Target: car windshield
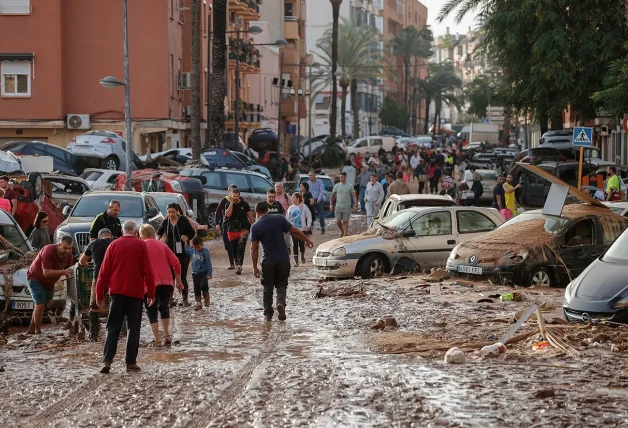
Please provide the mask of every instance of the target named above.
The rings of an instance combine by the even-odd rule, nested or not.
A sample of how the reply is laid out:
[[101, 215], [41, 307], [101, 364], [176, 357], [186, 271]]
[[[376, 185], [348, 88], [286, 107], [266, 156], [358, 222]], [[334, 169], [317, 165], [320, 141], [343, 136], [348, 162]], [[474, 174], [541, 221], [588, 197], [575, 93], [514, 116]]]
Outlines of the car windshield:
[[414, 207], [433, 207], [454, 206], [456, 205], [455, 201], [451, 200], [441, 199], [431, 199], [423, 198], [425, 199], [410, 200], [401, 202], [399, 205], [399, 209], [406, 209]]
[[406, 225], [409, 221], [418, 214], [414, 211], [410, 211], [404, 210], [402, 211], [398, 211], [379, 223], [385, 228], [394, 230], [399, 229]]
[[178, 196], [174, 194], [172, 196], [168, 195], [156, 196], [154, 194], [152, 195], [156, 202], [159, 208], [162, 213], [166, 213], [167, 211], [167, 205], [170, 203], [177, 203], [178, 205], [179, 201]]
[[257, 165], [258, 164], [246, 156], [243, 155], [235, 152], [232, 152], [233, 155], [237, 158], [241, 160], [245, 165], [249, 166], [253, 165]]
[[523, 213], [508, 221], [500, 226], [500, 228], [509, 226], [510, 225], [522, 222], [534, 220], [541, 219], [545, 220], [544, 228], [548, 233], [555, 234], [560, 231], [563, 227], [569, 220], [567, 218], [545, 215], [541, 213]]
[[143, 218], [142, 198], [140, 196], [110, 195], [88, 195], [82, 197], [75, 206], [71, 214], [72, 217], [81, 217], [94, 218], [99, 214], [107, 211], [110, 200], [115, 199], [121, 203], [119, 218], [139, 219]]
[[611, 245], [603, 255], [601, 260], [605, 262], [623, 265], [628, 265], [628, 235], [625, 230]]
[[610, 208], [613, 213], [621, 215], [624, 210], [624, 208], [618, 207], [612, 207]]
[[102, 172], [94, 171], [89, 172], [88, 170], [88, 172], [84, 172], [80, 177], [87, 181], [91, 181], [94, 182], [98, 180], [103, 174]]
[[[24, 251], [28, 251], [32, 250], [25, 236], [21, 233], [21, 229], [12, 224], [0, 224], [0, 234], [7, 240], [15, 247], [20, 250]], [[19, 254], [10, 251], [0, 255], [0, 261], [15, 260], [20, 258]]]

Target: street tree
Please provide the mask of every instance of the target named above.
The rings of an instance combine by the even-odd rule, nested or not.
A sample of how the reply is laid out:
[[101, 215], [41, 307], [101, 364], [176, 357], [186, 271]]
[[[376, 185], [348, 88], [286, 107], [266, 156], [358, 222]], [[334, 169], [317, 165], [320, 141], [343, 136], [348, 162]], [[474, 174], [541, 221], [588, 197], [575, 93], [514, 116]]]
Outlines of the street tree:
[[418, 64], [420, 58], [429, 58], [432, 54], [431, 45], [432, 47], [433, 37], [431, 29], [427, 26], [420, 31], [414, 26], [406, 27], [390, 41], [389, 46], [393, 54], [401, 57], [404, 65], [404, 77], [403, 81], [404, 91], [404, 102], [408, 107], [410, 96], [410, 84], [412, 77], [412, 64]]
[[449, 62], [428, 64], [428, 76], [424, 79], [417, 79], [416, 83], [419, 87], [419, 91], [425, 100], [426, 104], [424, 131], [427, 135], [429, 128], [430, 105], [433, 100], [435, 105], [434, 124], [434, 133], [439, 123], [440, 116], [443, 105], [453, 106], [459, 109], [461, 108], [461, 100], [457, 93], [462, 87], [462, 82], [456, 73], [452, 63]]
[[628, 113], [628, 56], [612, 63], [609, 71], [604, 81], [603, 89], [592, 95], [592, 99], [604, 110], [611, 116], [616, 119], [620, 119]]
[[395, 100], [394, 98], [387, 96], [384, 100], [382, 109], [379, 114], [383, 127], [395, 127], [401, 129], [405, 129], [410, 116], [410, 115], [405, 105]]
[[218, 146], [222, 144], [224, 140], [225, 128], [225, 100], [227, 84], [226, 80], [227, 62], [226, 49], [227, 51], [227, 10], [228, 0], [213, 0], [213, 29], [212, 52], [211, 96], [210, 105], [210, 115], [208, 122], [210, 141], [213, 145]]
[[[340, 7], [342, 3], [342, 0], [330, 0], [332, 7], [332, 32], [331, 55], [332, 93], [331, 104], [330, 127], [330, 134], [332, 137], [336, 136], [337, 124], [337, 96], [338, 84], [337, 77], [335, 74], [337, 70], [338, 56], [338, 42], [339, 20]], [[343, 118], [344, 116], [344, 110], [343, 112]]]
[[192, 0], [191, 7], [191, 140], [192, 156], [194, 160], [199, 160], [201, 151], [201, 108], [201, 72], [200, 74], [201, 63], [201, 0]]

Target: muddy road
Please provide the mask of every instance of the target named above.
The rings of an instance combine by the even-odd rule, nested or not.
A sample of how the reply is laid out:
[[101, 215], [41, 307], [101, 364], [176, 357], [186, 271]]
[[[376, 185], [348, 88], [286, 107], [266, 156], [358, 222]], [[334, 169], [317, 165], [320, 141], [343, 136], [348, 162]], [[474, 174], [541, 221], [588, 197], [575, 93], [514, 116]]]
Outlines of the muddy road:
[[[521, 302], [476, 302], [489, 295], [510, 290], [479, 284], [467, 288], [443, 282], [424, 287], [420, 277], [319, 283], [310, 264], [294, 269], [288, 291], [287, 322], [264, 323], [262, 312], [262, 288], [251, 274], [250, 261], [239, 278], [227, 269], [226, 257], [218, 241], [211, 246], [215, 272], [211, 286], [212, 304], [210, 309], [174, 308], [172, 317], [173, 345], [167, 348], [150, 347], [152, 336], [146, 319], [142, 324], [141, 373], [129, 374], [124, 371], [122, 342], [110, 375], [99, 375], [102, 345], [68, 338], [68, 332], [59, 326], [48, 326], [43, 337], [21, 337], [18, 327], [0, 341], [0, 388], [3, 392], [1, 427], [124, 427], [155, 426], [171, 427], [314, 426], [523, 426], [628, 426], [626, 353], [611, 342], [614, 335], [628, 334], [628, 327], [605, 332], [611, 339], [586, 342], [594, 331], [577, 331], [581, 336], [580, 358], [567, 357], [549, 349], [539, 352], [531, 351], [532, 338], [512, 347], [498, 359], [485, 359], [470, 351], [465, 365], [445, 365], [442, 361], [445, 351], [407, 352], [419, 347], [444, 345], [461, 340], [482, 342], [503, 334], [509, 328], [509, 316], [533, 302], [547, 302], [547, 318], [560, 317], [561, 291], [552, 290], [524, 290]], [[377, 319], [393, 315], [399, 325], [397, 329], [372, 330]], [[342, 288], [351, 291], [340, 297], [315, 298], [321, 286], [328, 292]], [[314, 234], [317, 244], [338, 235], [330, 226], [326, 235]], [[366, 221], [357, 217], [353, 228]]]

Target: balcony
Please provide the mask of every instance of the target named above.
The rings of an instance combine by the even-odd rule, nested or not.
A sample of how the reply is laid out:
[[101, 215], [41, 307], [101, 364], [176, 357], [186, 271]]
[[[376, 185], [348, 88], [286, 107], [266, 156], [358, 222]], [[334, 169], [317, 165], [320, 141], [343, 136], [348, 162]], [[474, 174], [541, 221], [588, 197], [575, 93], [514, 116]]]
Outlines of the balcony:
[[238, 55], [236, 46], [237, 42], [234, 38], [230, 39], [229, 54], [229, 66], [235, 68], [236, 60], [239, 60], [240, 64], [240, 72], [247, 74], [255, 74], [260, 72], [260, 54], [259, 50], [252, 46], [245, 43], [241, 45], [241, 51]]
[[242, 11], [241, 15], [247, 20], [259, 20], [260, 18], [259, 6], [256, 0], [240, 0], [241, 3], [245, 4], [246, 8]]
[[[240, 121], [241, 125], [246, 127], [248, 123], [252, 126], [257, 126], [254, 124], [259, 124], [264, 118], [263, 111], [264, 113], [264, 107], [261, 105], [253, 104], [249, 104], [241, 100], [240, 103]], [[231, 125], [235, 125], [235, 111], [236, 105], [234, 101], [230, 106], [230, 110], [227, 116], [227, 126]]]
[[284, 38], [287, 40], [300, 40], [300, 27], [299, 22], [297, 17], [291, 16], [284, 16]]

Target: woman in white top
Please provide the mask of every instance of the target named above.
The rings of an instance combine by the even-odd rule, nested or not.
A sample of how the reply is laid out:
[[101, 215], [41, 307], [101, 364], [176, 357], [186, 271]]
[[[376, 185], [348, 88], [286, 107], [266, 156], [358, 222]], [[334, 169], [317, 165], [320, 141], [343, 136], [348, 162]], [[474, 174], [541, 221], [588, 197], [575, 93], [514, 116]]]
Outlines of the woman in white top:
[[[303, 197], [301, 193], [295, 192], [292, 197], [292, 204], [288, 209], [286, 213], [286, 219], [295, 227], [304, 232], [308, 232], [311, 228], [312, 223], [312, 219], [310, 211], [307, 206], [303, 203]], [[292, 235], [293, 247], [293, 254], [295, 261], [295, 267], [299, 267], [299, 249], [301, 253], [301, 263], [305, 264], [305, 242]]]

